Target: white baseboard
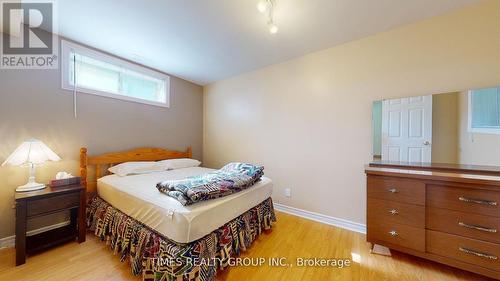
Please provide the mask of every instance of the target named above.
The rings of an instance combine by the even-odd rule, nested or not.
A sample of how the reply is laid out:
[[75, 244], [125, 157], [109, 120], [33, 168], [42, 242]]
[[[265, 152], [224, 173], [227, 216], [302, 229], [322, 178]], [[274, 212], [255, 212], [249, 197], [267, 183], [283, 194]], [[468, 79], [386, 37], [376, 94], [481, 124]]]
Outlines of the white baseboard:
[[8, 236], [10, 237], [1, 238], [0, 241], [0, 249], [13, 247], [15, 244], [15, 236]]
[[350, 221], [343, 219], [333, 217], [326, 215], [304, 210], [292, 207], [277, 203], [273, 203], [276, 210], [290, 214], [322, 223], [338, 227], [359, 233], [366, 234], [366, 225]]
[[[63, 222], [47, 226], [29, 231], [27, 232], [27, 236], [31, 236], [34, 235], [51, 230], [61, 227], [66, 226], [70, 224], [70, 221], [65, 221]], [[0, 239], [0, 249], [14, 247], [15, 245], [15, 235], [11, 236], [10, 236], [3, 238]]]

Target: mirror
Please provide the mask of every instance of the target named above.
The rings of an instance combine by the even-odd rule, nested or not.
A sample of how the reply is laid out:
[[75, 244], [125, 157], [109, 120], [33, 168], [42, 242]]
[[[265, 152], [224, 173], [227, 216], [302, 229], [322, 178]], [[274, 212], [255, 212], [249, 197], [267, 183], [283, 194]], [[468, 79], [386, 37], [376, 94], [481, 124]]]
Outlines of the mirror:
[[373, 146], [373, 160], [410, 162], [415, 163], [437, 163], [500, 166], [500, 87], [477, 89], [458, 92], [375, 101], [372, 108]]

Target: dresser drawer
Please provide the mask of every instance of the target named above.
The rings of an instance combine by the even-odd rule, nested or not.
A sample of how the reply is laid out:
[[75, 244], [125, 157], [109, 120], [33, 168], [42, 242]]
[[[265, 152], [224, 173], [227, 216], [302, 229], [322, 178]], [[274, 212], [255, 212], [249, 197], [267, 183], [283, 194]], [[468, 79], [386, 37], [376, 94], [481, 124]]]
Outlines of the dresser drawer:
[[500, 243], [500, 218], [496, 217], [479, 215], [475, 214], [436, 208], [428, 208], [426, 211], [427, 228], [433, 230], [441, 231], [467, 237], [496, 243]]
[[420, 205], [424, 205], [425, 201], [425, 184], [420, 181], [388, 177], [368, 176], [367, 179], [367, 194], [368, 198], [373, 198], [413, 204]]
[[373, 242], [379, 243], [384, 245], [383, 241], [390, 244], [385, 246], [395, 245], [423, 252], [425, 251], [425, 230], [422, 228], [418, 228], [400, 224], [395, 224], [383, 223], [379, 221], [368, 222], [368, 230], [367, 237], [368, 241]]
[[496, 244], [450, 234], [428, 230], [427, 229], [426, 234], [427, 243], [426, 248], [428, 252], [438, 255], [446, 257], [498, 271], [500, 271], [500, 245]]
[[417, 205], [401, 203], [393, 201], [381, 200], [379, 199], [367, 198], [368, 206], [367, 222], [376, 221], [381, 221], [390, 224], [401, 224], [421, 228], [425, 228], [425, 207]]
[[453, 187], [437, 185], [427, 185], [427, 206], [454, 210], [469, 213], [500, 217], [500, 209], [499, 205], [500, 199], [500, 192], [484, 190]]
[[75, 207], [79, 207], [80, 199], [80, 192], [76, 193], [64, 194], [48, 198], [43, 198], [35, 200], [29, 201], [27, 203], [27, 216], [33, 216], [52, 212], [56, 210], [67, 209]]

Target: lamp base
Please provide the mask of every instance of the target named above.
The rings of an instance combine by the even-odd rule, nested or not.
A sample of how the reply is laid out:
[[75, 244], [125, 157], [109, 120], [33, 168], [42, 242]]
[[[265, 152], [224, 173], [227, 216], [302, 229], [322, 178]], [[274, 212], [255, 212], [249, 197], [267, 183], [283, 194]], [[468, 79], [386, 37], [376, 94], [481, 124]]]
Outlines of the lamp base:
[[31, 191], [40, 190], [45, 188], [45, 184], [38, 183], [34, 182], [28, 182], [28, 183], [22, 186], [20, 186], [16, 188], [16, 192], [27, 192]]

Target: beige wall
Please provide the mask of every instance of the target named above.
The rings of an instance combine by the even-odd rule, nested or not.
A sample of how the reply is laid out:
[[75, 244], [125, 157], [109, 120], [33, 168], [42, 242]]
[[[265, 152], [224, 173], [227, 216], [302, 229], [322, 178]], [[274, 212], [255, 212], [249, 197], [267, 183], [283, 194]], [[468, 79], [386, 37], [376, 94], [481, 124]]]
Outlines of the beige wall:
[[[500, 166], [500, 135], [496, 134], [490, 134], [468, 133], [468, 92], [462, 92], [459, 96], [459, 122], [460, 126], [459, 137], [459, 162], [463, 164], [490, 165]], [[498, 82], [496, 86], [500, 85]]]
[[[487, 1], [455, 12], [318, 52], [212, 84], [204, 88], [204, 162], [210, 166], [218, 167], [230, 161], [247, 161], [265, 164], [267, 174], [275, 183], [274, 200], [279, 203], [361, 223], [365, 223], [365, 177], [363, 171], [364, 165], [370, 161], [371, 149], [371, 104], [376, 100], [406, 96], [425, 95], [500, 84], [500, 1]], [[292, 188], [292, 198], [283, 197], [286, 187]]]
[[432, 138], [432, 162], [439, 163], [458, 163], [458, 130], [459, 126], [458, 115], [458, 98], [459, 93], [456, 92], [452, 93], [446, 93], [433, 95]]
[[[195, 158], [202, 159], [202, 115], [203, 105], [202, 87], [171, 76], [171, 105], [168, 109], [85, 94], [78, 94], [78, 119], [73, 119], [72, 96], [70, 92], [61, 90], [60, 71], [56, 70], [0, 70], [0, 164], [25, 139], [34, 137], [42, 140], [60, 156], [64, 161], [44, 165], [37, 170], [37, 179], [42, 182], [46, 182], [55, 176], [57, 171], [66, 170], [78, 176], [78, 157], [79, 147], [87, 146], [90, 154], [95, 154], [144, 146], [152, 146], [183, 150], [191, 144]], [[14, 219], [15, 213], [13, 207], [15, 188], [27, 180], [27, 169], [19, 167], [0, 167], [0, 238], [14, 234]]]

